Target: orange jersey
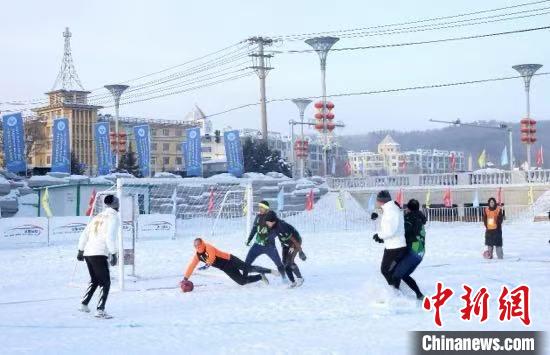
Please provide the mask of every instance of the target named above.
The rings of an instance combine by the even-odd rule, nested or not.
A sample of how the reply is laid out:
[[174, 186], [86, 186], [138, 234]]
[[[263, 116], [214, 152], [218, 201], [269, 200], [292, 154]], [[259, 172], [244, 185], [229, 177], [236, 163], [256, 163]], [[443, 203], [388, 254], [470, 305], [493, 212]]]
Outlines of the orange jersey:
[[485, 208], [486, 222], [486, 228], [489, 230], [494, 230], [498, 228], [499, 220], [501, 211], [500, 207], [498, 207], [494, 210], [490, 210], [487, 206], [487, 208]]
[[193, 272], [199, 262], [202, 261], [211, 266], [215, 263], [217, 259], [229, 260], [231, 256], [230, 254], [222, 251], [207, 243], [203, 243], [205, 247], [204, 252], [200, 253], [196, 251], [188, 266], [184, 276], [187, 278], [189, 278]]

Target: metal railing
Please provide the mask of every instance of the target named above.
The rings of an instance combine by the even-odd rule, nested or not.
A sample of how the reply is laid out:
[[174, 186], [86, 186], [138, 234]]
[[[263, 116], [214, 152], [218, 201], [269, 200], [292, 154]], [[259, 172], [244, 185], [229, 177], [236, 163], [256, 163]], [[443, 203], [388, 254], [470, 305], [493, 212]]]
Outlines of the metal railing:
[[510, 171], [498, 171], [500, 172], [482, 173], [469, 173], [469, 185], [478, 185], [480, 184], [487, 185], [493, 184], [498, 185], [512, 184], [512, 175]]
[[[483, 223], [483, 213], [484, 207], [473, 207], [455, 206], [447, 208], [446, 207], [430, 208], [424, 208], [422, 209], [429, 222], [445, 222], [449, 223], [456, 222], [460, 222]], [[505, 222], [509, 222], [534, 221], [534, 212], [531, 206], [525, 205], [510, 205], [503, 207], [505, 218]]]

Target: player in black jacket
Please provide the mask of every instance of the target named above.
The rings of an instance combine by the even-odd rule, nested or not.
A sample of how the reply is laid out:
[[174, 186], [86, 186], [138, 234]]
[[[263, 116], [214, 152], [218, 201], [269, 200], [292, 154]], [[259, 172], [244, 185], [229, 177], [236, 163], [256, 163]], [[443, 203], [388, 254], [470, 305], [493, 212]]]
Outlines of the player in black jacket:
[[[301, 260], [306, 261], [306, 256], [302, 249], [302, 239], [299, 233], [294, 227], [283, 220], [279, 219], [277, 215], [274, 211], [269, 211], [265, 216], [265, 221], [270, 230], [269, 233], [269, 238], [278, 238], [282, 247], [282, 259], [288, 279], [291, 281], [289, 288], [299, 287], [303, 284], [304, 280], [298, 267], [295, 262], [295, 258], [298, 253]], [[296, 275], [296, 280], [293, 276]]]

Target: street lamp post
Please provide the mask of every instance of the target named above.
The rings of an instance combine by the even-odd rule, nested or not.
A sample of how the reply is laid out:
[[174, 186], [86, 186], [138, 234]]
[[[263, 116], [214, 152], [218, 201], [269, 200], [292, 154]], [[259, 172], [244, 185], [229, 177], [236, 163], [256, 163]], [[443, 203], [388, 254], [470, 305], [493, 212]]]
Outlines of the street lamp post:
[[464, 123], [459, 119], [452, 121], [446, 121], [429, 119], [430, 122], [439, 123], [443, 123], [450, 124], [457, 127], [465, 126], [481, 128], [488, 129], [493, 129], [506, 130], [508, 134], [509, 156], [509, 167], [512, 172], [514, 166], [513, 147], [513, 135], [511, 127], [506, 124], [502, 123], [497, 126], [487, 125], [482, 124]]
[[[312, 101], [313, 100], [305, 99], [293, 99], [292, 101], [297, 107], [299, 111], [300, 121], [301, 125], [300, 136], [300, 140], [303, 148], [303, 143], [305, 139], [304, 132], [304, 118], [305, 110], [307, 107]], [[300, 160], [300, 178], [303, 178], [305, 174], [305, 162], [306, 158], [302, 157]], [[294, 141], [291, 143], [294, 144]]]
[[[523, 64], [521, 65], [516, 65], [511, 68], [515, 69], [521, 75], [524, 81], [524, 85], [526, 96], [526, 128], [530, 131], [532, 126], [530, 112], [530, 83], [532, 78], [536, 71], [543, 66], [539, 64]], [[526, 144], [528, 169], [531, 169], [531, 146], [535, 140], [534, 136], [534, 132], [528, 132], [528, 134], [522, 135], [522, 142]]]
[[119, 144], [119, 112], [120, 100], [122, 93], [130, 86], [119, 84], [113, 84], [103, 86], [113, 95], [115, 106], [115, 166], [115, 170], [118, 170], [119, 164], [119, 153], [120, 149]]
[[305, 42], [313, 48], [318, 54], [320, 59], [322, 94], [322, 100], [323, 106], [322, 110], [323, 116], [323, 154], [324, 176], [326, 176], [328, 170], [327, 165], [328, 139], [328, 135], [326, 113], [327, 92], [326, 91], [326, 62], [328, 53], [333, 45], [339, 40], [339, 38], [326, 36], [328, 37], [317, 37], [305, 40]]

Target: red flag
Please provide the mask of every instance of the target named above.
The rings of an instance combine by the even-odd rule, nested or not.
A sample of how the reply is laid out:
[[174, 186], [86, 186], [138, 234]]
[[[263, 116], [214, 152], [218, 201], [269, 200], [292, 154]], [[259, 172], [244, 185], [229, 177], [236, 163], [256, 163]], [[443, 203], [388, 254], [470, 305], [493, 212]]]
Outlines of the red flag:
[[542, 167], [542, 166], [544, 163], [544, 154], [542, 144], [538, 150], [537, 149], [536, 158], [536, 163], [538, 167]]
[[496, 199], [497, 205], [502, 205], [503, 202], [502, 187], [499, 187], [497, 191], [497, 197]]
[[91, 215], [93, 212], [94, 203], [96, 198], [96, 191], [94, 188], [93, 190], [90, 197], [88, 207], [86, 211], [86, 216], [91, 216]]
[[306, 199], [305, 211], [309, 211], [313, 210], [314, 206], [314, 192], [312, 188], [308, 194], [307, 193]]
[[399, 205], [401, 207], [403, 206], [404, 196], [404, 194], [403, 189], [400, 189], [397, 193], [395, 200]]
[[454, 152], [451, 152], [450, 159], [450, 166], [451, 172], [454, 172], [456, 168], [456, 157]]
[[215, 197], [213, 188], [210, 192], [210, 195], [208, 205], [208, 214], [210, 214], [214, 211], [215, 203]]
[[402, 173], [405, 173], [407, 169], [407, 162], [405, 157], [404, 156], [402, 161], [400, 161], [400, 168]]
[[352, 169], [351, 165], [349, 161], [346, 161], [344, 167], [346, 177], [347, 176], [351, 175], [352, 171]]
[[452, 197], [450, 188], [447, 188], [444, 195], [443, 200], [445, 207], [452, 207]]

